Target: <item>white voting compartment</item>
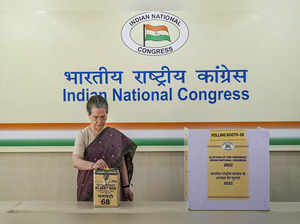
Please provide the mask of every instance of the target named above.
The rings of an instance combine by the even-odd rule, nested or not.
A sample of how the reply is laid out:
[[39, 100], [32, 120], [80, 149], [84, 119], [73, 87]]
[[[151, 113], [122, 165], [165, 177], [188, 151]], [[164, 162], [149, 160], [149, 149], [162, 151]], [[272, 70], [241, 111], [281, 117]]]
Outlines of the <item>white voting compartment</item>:
[[[247, 197], [217, 198], [208, 197], [208, 176], [212, 174], [208, 170], [208, 147], [211, 130], [195, 129], [188, 130], [188, 208], [191, 210], [269, 210], [269, 161], [269, 134], [267, 130], [259, 128], [258, 129], [244, 130], [245, 136], [248, 143], [247, 166], [248, 171], [247, 176], [247, 182], [248, 186], [246, 186], [247, 193]], [[229, 182], [224, 181], [224, 190], [228, 189], [233, 186], [225, 184]], [[235, 186], [234, 190], [239, 191], [239, 186]], [[230, 168], [224, 168], [224, 170], [230, 171]], [[229, 146], [225, 144], [224, 149]], [[219, 150], [223, 150], [221, 146]]]

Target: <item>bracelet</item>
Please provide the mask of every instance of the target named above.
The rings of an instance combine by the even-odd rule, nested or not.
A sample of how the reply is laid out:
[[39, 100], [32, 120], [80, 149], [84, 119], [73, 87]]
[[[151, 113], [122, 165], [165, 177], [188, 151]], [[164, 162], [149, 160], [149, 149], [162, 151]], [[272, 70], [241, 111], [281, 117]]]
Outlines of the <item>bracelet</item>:
[[122, 188], [127, 188], [131, 186], [129, 184], [127, 185], [122, 186]]
[[93, 167], [94, 163], [90, 163], [92, 164], [89, 164], [89, 170], [93, 170]]

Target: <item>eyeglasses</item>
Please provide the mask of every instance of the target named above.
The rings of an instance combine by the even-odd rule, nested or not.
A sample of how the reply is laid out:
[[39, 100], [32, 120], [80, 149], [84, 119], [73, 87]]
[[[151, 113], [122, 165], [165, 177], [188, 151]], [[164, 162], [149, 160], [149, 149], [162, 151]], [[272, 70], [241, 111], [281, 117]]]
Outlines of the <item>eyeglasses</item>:
[[102, 116], [91, 116], [91, 117], [93, 121], [102, 120], [100, 121], [106, 120], [106, 116], [104, 115]]

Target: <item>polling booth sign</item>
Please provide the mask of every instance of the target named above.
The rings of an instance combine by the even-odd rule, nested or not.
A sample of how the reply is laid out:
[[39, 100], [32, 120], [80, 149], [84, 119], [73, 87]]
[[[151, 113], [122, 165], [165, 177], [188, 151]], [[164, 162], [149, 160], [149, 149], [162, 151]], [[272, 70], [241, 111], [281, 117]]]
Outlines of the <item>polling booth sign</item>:
[[192, 210], [269, 210], [269, 172], [269, 134], [267, 130], [258, 128], [258, 129], [245, 130], [229, 129], [210, 130], [190, 129], [188, 132], [188, 208]]

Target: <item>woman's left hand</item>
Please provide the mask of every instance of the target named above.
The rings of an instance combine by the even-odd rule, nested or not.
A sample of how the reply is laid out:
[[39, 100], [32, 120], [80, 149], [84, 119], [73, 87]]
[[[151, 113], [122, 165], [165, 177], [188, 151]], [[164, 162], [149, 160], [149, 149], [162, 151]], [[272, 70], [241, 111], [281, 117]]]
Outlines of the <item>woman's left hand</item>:
[[124, 191], [124, 195], [126, 200], [133, 201], [134, 197], [133, 191], [129, 188], [131, 187], [128, 187], [123, 189]]

